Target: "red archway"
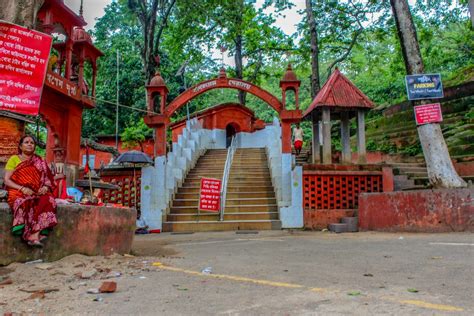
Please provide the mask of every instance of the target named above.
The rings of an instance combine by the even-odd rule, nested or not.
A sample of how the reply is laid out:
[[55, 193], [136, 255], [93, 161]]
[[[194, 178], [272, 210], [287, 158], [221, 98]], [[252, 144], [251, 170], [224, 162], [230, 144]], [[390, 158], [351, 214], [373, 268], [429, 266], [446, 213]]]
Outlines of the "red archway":
[[[171, 103], [166, 106], [165, 102], [168, 90], [164, 81], [159, 71], [146, 87], [148, 98], [148, 114], [143, 118], [146, 124], [155, 130], [155, 156], [166, 156], [166, 129], [170, 121], [171, 115], [188, 102], [207, 91], [215, 89], [234, 89], [244, 91], [257, 97], [269, 104], [279, 115], [282, 129], [282, 153], [291, 153], [291, 133], [290, 124], [301, 121], [302, 113], [299, 109], [298, 100], [297, 96], [300, 83], [296, 76], [289, 65], [283, 78], [280, 82], [280, 86], [282, 90], [282, 98], [283, 102], [267, 91], [249, 82], [234, 78], [227, 78], [225, 70], [221, 69], [217, 78], [202, 82], [190, 88], [174, 99]], [[296, 95], [296, 110], [285, 110], [285, 96], [287, 90], [294, 90]], [[158, 95], [161, 97], [160, 111], [157, 115], [154, 105], [154, 97]]]
[[162, 113], [169, 117], [180, 108], [186, 104], [186, 103], [209, 90], [226, 88], [240, 90], [254, 95], [269, 104], [279, 115], [284, 108], [284, 106], [281, 101], [273, 95], [267, 91], [249, 82], [243, 80], [232, 78], [228, 78], [222, 69], [219, 74], [218, 78], [202, 82], [188, 89], [173, 100]]

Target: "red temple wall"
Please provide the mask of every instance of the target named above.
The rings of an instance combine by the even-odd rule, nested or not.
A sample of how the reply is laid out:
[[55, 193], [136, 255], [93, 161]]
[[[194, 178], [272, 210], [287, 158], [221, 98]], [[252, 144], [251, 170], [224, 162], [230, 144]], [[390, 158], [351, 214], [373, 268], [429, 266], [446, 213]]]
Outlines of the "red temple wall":
[[[214, 129], [220, 129], [225, 130], [228, 124], [233, 123], [238, 126], [237, 132], [245, 132], [250, 133], [255, 131], [257, 127], [261, 128], [260, 120], [255, 120], [253, 113], [250, 110], [243, 108], [239, 105], [228, 105], [225, 107], [212, 108], [198, 115], [198, 121], [202, 124], [203, 128], [211, 130]], [[172, 135], [172, 141], [177, 142], [179, 136], [186, 125], [186, 121], [181, 121], [175, 125], [171, 125]]]
[[[97, 151], [89, 147], [89, 155], [95, 155], [94, 162], [94, 169], [100, 168], [101, 161], [106, 165], [112, 161], [113, 157], [112, 153]], [[152, 138], [146, 140], [143, 146], [144, 147], [144, 151], [148, 156], [153, 157], [153, 153], [154, 143]], [[106, 137], [100, 138], [96, 142], [105, 145], [115, 147], [115, 137]], [[128, 148], [124, 147], [123, 143], [119, 140], [119, 152], [121, 153], [132, 150], [137, 150], [141, 151], [140, 146], [136, 146], [132, 148]], [[83, 167], [83, 157], [86, 153], [85, 147], [81, 145], [80, 152], [80, 166]]]
[[0, 116], [0, 163], [6, 163], [12, 155], [18, 154], [18, 144], [20, 139], [24, 133], [24, 122], [12, 118]]

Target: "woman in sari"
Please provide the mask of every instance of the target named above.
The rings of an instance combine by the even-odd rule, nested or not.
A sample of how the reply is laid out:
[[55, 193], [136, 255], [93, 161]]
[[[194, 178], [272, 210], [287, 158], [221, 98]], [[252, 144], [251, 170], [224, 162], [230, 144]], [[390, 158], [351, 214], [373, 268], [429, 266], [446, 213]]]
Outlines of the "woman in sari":
[[24, 136], [20, 139], [19, 148], [19, 155], [12, 156], [8, 161], [5, 167], [5, 173], [4, 182], [7, 188], [8, 194], [8, 203], [13, 212], [13, 224], [12, 232], [15, 234], [22, 234], [23, 239], [31, 246], [39, 247], [43, 246], [42, 242], [46, 237], [47, 231], [57, 224], [56, 213], [56, 204], [54, 198], [51, 194], [54, 188], [54, 179], [52, 173], [47, 164], [43, 159], [35, 154], [36, 142], [32, 136]]

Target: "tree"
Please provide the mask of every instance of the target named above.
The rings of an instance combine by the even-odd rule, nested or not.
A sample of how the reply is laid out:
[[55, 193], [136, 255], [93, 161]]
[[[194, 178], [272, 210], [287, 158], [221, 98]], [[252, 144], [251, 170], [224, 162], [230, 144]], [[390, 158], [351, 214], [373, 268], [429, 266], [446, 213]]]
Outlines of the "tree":
[[317, 26], [313, 12], [312, 1], [310, 0], [306, 0], [306, 11], [311, 42], [310, 46], [311, 52], [311, 97], [314, 99], [319, 91], [320, 89], [319, 66], [319, 47]]
[[146, 83], [149, 83], [155, 72], [155, 67], [160, 63], [158, 58], [160, 42], [165, 28], [167, 27], [168, 19], [177, 0], [128, 0], [128, 7], [136, 16], [140, 22], [143, 38], [143, 44], [141, 48], [141, 55], [143, 60]]
[[[417, 127], [419, 137], [425, 158], [430, 183], [436, 188], [450, 188], [465, 187], [466, 183], [458, 176], [450, 158], [448, 150], [439, 124], [425, 124]], [[390, 2], [395, 20], [406, 69], [407, 74], [420, 74], [424, 73], [424, 67], [418, 41], [415, 27], [407, 0], [390, 0]]]
[[138, 145], [143, 153], [144, 149], [143, 145], [146, 140], [146, 137], [152, 135], [152, 131], [149, 127], [145, 125], [143, 119], [140, 119], [138, 123], [134, 124], [130, 124], [124, 131], [121, 135], [121, 139], [126, 148], [133, 148]]
[[10, 22], [29, 28], [35, 28], [36, 24], [36, 17], [39, 10], [43, 4], [45, 0], [11, 0], [7, 1], [0, 1], [0, 20], [4, 20]]

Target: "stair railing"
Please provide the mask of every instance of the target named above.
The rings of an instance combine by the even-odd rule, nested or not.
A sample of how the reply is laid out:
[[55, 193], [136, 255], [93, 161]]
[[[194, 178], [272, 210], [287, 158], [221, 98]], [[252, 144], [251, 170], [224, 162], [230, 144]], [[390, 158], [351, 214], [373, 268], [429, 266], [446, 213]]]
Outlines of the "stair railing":
[[236, 136], [233, 136], [231, 142], [230, 146], [229, 146], [223, 174], [221, 186], [221, 191], [220, 195], [221, 199], [220, 208], [220, 221], [223, 221], [224, 217], [224, 213], [226, 200], [227, 188], [228, 180], [233, 159], [234, 154], [236, 149], [237, 142], [236, 140]]

